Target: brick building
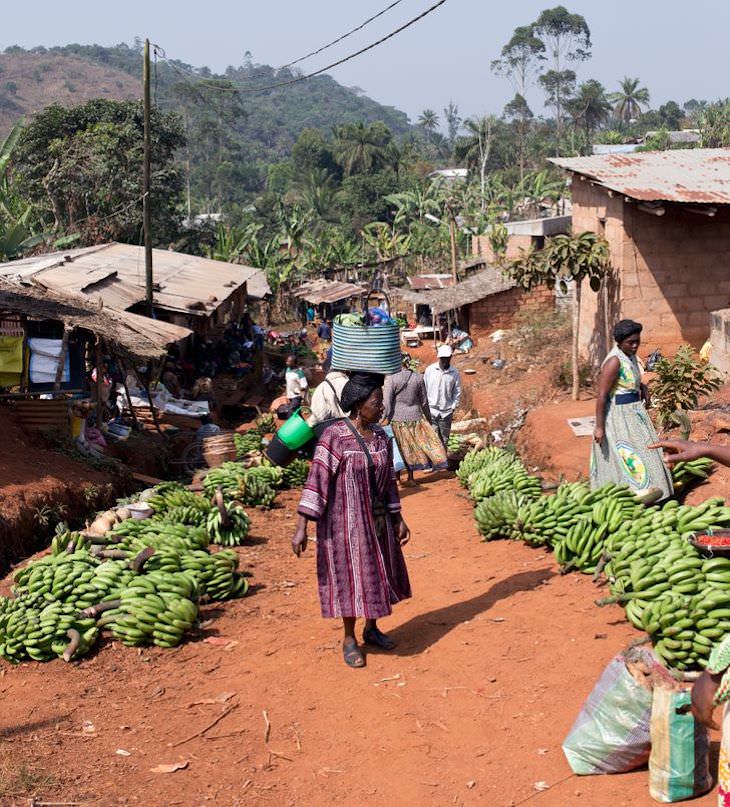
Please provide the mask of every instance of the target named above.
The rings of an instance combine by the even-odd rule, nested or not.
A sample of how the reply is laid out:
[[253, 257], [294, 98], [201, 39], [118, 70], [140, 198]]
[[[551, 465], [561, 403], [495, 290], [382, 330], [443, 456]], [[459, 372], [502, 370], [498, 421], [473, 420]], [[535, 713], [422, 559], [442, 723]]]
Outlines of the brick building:
[[572, 232], [593, 231], [605, 237], [610, 246], [612, 275], [597, 294], [584, 287], [579, 339], [584, 355], [598, 362], [611, 346], [611, 329], [616, 320], [629, 317], [644, 323], [643, 353], [659, 348], [667, 355], [673, 353], [680, 344], [689, 343], [698, 349], [710, 337], [712, 311], [730, 307], [730, 149], [693, 149], [552, 160], [572, 174]]
[[545, 288], [539, 288], [529, 291], [517, 287], [514, 281], [494, 267], [487, 267], [461, 282], [448, 288], [433, 289], [419, 292], [411, 291], [401, 291], [397, 294], [404, 302], [412, 304], [416, 315], [426, 310], [429, 319], [435, 321], [442, 315], [447, 315], [449, 323], [454, 322], [474, 335], [491, 332], [500, 328], [511, 328], [514, 324], [516, 314], [523, 311], [551, 310], [555, 305], [555, 293]]
[[[503, 259], [510, 261], [519, 258], [523, 251], [543, 249], [545, 242], [545, 238], [570, 232], [571, 224], [571, 215], [564, 215], [519, 221], [511, 221], [504, 224], [508, 237], [506, 249]], [[488, 235], [483, 234], [474, 237], [472, 244], [473, 255], [482, 257], [489, 263], [496, 263], [497, 259], [492, 248]]]

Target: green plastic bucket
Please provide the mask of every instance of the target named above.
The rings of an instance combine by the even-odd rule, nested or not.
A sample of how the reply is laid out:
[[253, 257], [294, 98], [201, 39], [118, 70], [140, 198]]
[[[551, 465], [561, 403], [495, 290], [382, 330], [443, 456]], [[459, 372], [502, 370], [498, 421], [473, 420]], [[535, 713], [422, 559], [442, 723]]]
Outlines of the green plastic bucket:
[[276, 435], [283, 444], [292, 451], [300, 448], [314, 438], [315, 434], [313, 430], [306, 422], [300, 414], [301, 408], [296, 410], [282, 425], [276, 433]]

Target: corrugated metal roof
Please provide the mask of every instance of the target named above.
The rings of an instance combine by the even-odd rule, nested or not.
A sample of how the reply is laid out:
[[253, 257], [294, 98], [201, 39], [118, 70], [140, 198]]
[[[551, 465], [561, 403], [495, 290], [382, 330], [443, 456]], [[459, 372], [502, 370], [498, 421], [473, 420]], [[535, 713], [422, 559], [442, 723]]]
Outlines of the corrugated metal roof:
[[515, 281], [508, 277], [499, 270], [492, 266], [475, 274], [466, 280], [446, 289], [437, 289], [425, 292], [399, 291], [397, 296], [410, 303], [428, 305], [435, 314], [459, 308], [485, 298], [491, 295], [506, 291], [516, 286]]
[[551, 160], [555, 165], [593, 180], [604, 187], [640, 201], [660, 201], [701, 204], [730, 204], [730, 149], [685, 149], [627, 154], [596, 155], [578, 158], [555, 158]]
[[247, 282], [247, 293], [249, 297], [256, 299], [263, 299], [271, 293], [271, 290], [264, 271], [259, 269], [255, 274], [251, 276]]
[[353, 297], [362, 295], [364, 287], [345, 282], [318, 279], [303, 284], [293, 292], [293, 296], [316, 305], [324, 303], [332, 303]]
[[448, 274], [425, 274], [421, 275], [410, 276], [407, 278], [410, 286], [414, 291], [419, 291], [452, 287], [454, 284], [454, 279], [452, 275]]
[[[42, 287], [65, 293], [83, 294], [93, 299], [101, 299], [107, 307], [123, 310], [145, 299], [145, 271], [144, 248], [129, 244], [111, 243], [104, 245], [56, 253], [0, 264], [0, 276], [12, 281], [31, 282]], [[256, 268], [193, 256], [177, 252], [153, 249], [154, 303], [160, 308], [192, 315], [205, 316], [211, 313], [237, 289], [260, 271]]]

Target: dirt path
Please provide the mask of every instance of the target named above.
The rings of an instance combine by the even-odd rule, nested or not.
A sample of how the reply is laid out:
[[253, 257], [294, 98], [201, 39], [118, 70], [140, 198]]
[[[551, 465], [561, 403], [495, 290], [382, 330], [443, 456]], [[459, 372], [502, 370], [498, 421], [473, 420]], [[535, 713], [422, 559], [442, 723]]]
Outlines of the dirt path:
[[[8, 791], [22, 763], [45, 801], [73, 801], [101, 805], [331, 805], [515, 805], [613, 807], [654, 804], [648, 795], [646, 770], [619, 777], [572, 778], [559, 746], [605, 663], [636, 634], [623, 620], [619, 607], [600, 609], [591, 604], [597, 591], [588, 578], [558, 575], [550, 555], [508, 542], [480, 543], [473, 528], [470, 505], [454, 480], [443, 480], [409, 493], [403, 504], [414, 538], [406, 551], [415, 595], [382, 624], [400, 644], [395, 654], [370, 654], [366, 670], [348, 670], [340, 660], [338, 627], [318, 617], [313, 551], [297, 561], [288, 547], [295, 494], [283, 496], [284, 508], [255, 516], [256, 545], [240, 550], [262, 588], [249, 598], [207, 611], [216, 617], [199, 638], [173, 651], [133, 650], [112, 644], [77, 666], [58, 662], [1, 669], [0, 804], [28, 804]], [[156, 765], [185, 762], [188, 768], [172, 773], [150, 773]], [[229, 707], [233, 709], [208, 731], [187, 741]], [[695, 802], [700, 807], [715, 803], [709, 795]], [[544, 793], [534, 789], [538, 781], [551, 785]]]

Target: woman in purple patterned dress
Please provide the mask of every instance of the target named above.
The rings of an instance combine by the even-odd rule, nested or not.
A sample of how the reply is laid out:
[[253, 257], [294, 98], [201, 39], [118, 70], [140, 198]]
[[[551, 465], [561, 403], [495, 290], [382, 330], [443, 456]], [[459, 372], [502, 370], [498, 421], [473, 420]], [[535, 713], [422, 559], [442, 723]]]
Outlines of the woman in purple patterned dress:
[[377, 424], [383, 414], [382, 376], [356, 372], [344, 387], [341, 396], [341, 407], [351, 415], [333, 424], [324, 431], [315, 450], [313, 461], [298, 509], [299, 519], [291, 546], [298, 556], [306, 549], [308, 521], [317, 521], [317, 574], [322, 615], [326, 618], [342, 618], [344, 630], [343, 651], [345, 663], [352, 667], [364, 667], [365, 659], [355, 635], [356, 618], [365, 618], [363, 642], [387, 650], [394, 648], [394, 642], [378, 629], [376, 620], [391, 613], [393, 604], [412, 595], [401, 547], [409, 540], [410, 533], [401, 515], [401, 507], [393, 468], [392, 447], [385, 433]]

